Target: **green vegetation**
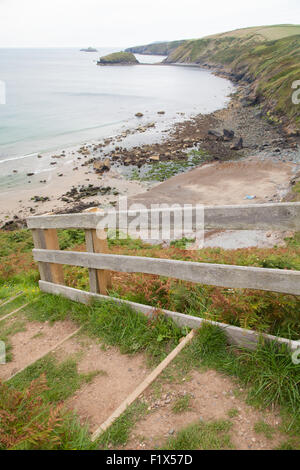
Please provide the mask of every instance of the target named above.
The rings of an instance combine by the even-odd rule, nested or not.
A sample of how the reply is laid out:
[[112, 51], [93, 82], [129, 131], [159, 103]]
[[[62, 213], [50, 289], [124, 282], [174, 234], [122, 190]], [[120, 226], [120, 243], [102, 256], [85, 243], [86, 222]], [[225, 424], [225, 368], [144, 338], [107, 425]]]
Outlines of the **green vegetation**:
[[141, 419], [146, 413], [146, 406], [144, 402], [137, 401], [131, 405], [99, 438], [97, 442], [98, 447], [102, 449], [106, 449], [109, 447], [123, 445], [127, 443], [131, 431], [137, 421]]
[[0, 449], [29, 450], [74, 450], [79, 449], [86, 450], [96, 448], [96, 444], [91, 442], [87, 426], [82, 426], [75, 413], [69, 412], [61, 403], [71, 396], [80, 388], [82, 384], [90, 382], [97, 373], [97, 371], [87, 374], [79, 374], [77, 370], [77, 362], [75, 358], [69, 358], [59, 363], [53, 354], [49, 354], [32, 365], [13, 378], [6, 384], [0, 383], [0, 418], [1, 422], [0, 437]]
[[213, 368], [221, 372], [237, 377], [241, 383], [247, 387], [249, 403], [263, 407], [279, 406], [288, 413], [287, 428], [294, 426], [300, 430], [300, 413], [299, 409], [300, 395], [300, 365], [293, 364], [290, 351], [286, 346], [271, 342], [266, 342], [262, 338], [257, 347], [256, 351], [240, 350], [228, 346], [225, 332], [216, 326], [205, 324], [198, 332], [192, 343], [183, 350], [180, 361], [185, 370], [195, 366]]
[[67, 411], [60, 405], [52, 405], [46, 400], [45, 395], [47, 388], [46, 380], [43, 376], [42, 378], [32, 382], [28, 387], [21, 390], [16, 389], [0, 382], [0, 418], [1, 422], [0, 433], [0, 450], [84, 450], [95, 449], [96, 445], [91, 442], [88, 430], [86, 426], [81, 426], [78, 419], [75, 414]]
[[98, 65], [116, 65], [114, 64], [127, 65], [138, 64], [139, 62], [138, 61], [132, 53], [128, 52], [117, 52], [101, 57], [98, 62]]
[[[107, 301], [87, 306], [60, 297], [40, 293], [37, 287], [38, 273], [31, 256], [31, 234], [26, 230], [12, 232], [0, 232], [2, 263], [0, 270], [0, 299], [7, 299], [22, 289], [25, 295], [10, 304], [10, 309], [28, 300], [35, 300], [11, 323], [3, 322], [0, 326], [0, 336], [7, 343], [12, 335], [24, 328], [24, 321], [56, 321], [69, 319], [82, 326], [84, 332], [108, 345], [118, 346], [123, 353], [145, 353], [153, 364], [163, 359], [187, 331], [178, 327], [157, 311], [152, 319], [136, 313], [130, 307]], [[0, 448], [48, 449], [93, 448], [86, 428], [80, 426], [75, 414], [67, 414], [60, 404], [97, 374], [79, 374], [75, 357], [59, 363], [53, 355], [48, 355], [12, 379], [7, 386], [0, 385], [0, 408], [8, 412], [12, 425], [7, 421], [0, 431]], [[229, 347], [224, 331], [214, 326], [204, 325], [193, 340], [176, 359], [165, 376], [173, 379], [196, 368], [211, 368], [235, 378], [243, 387], [249, 403], [264, 408], [280, 407], [282, 418], [282, 432], [287, 433], [288, 439], [280, 448], [300, 448], [300, 415], [299, 411], [300, 393], [300, 365], [292, 364], [290, 351], [284, 346], [262, 341], [255, 352]], [[300, 313], [299, 300], [296, 296], [237, 289], [225, 289], [179, 282], [170, 279], [135, 274], [119, 273], [113, 279], [114, 295], [155, 306], [268, 332], [295, 339], [299, 338]], [[260, 266], [284, 269], [300, 269], [300, 233], [288, 240], [285, 248], [234, 250], [208, 249], [188, 251], [184, 249], [189, 240], [180, 240], [169, 248], [146, 245], [139, 240], [109, 238], [111, 253], [245, 265]], [[200, 448], [231, 448], [228, 421], [219, 426], [214, 423], [195, 423], [171, 437], [166, 445], [169, 449]], [[146, 412], [147, 404], [137, 401], [100, 437], [97, 447], [106, 448], [125, 444], [134, 425]], [[59, 240], [64, 249], [77, 249], [84, 241], [84, 233], [65, 229], [59, 232]], [[88, 282], [88, 274], [74, 268], [65, 270], [67, 284]], [[190, 398], [187, 394], [174, 404], [174, 412], [183, 412], [189, 408]], [[255, 425], [256, 432], [267, 435], [271, 430], [260, 422]], [[45, 387], [34, 398], [30, 398], [43, 379]], [[21, 412], [13, 398], [9, 402], [9, 396], [17, 398], [24, 408]], [[228, 412], [229, 418], [235, 418], [237, 410], [233, 409]], [[10, 310], [0, 305], [0, 315]], [[21, 431], [16, 435], [13, 430], [14, 426]]]
[[231, 417], [231, 419], [236, 417], [240, 414], [239, 413], [238, 409], [234, 408], [233, 408], [229, 410], [227, 414], [230, 419]]
[[[297, 340], [300, 333], [300, 298], [295, 296], [245, 289], [229, 289], [195, 284], [162, 277], [138, 274], [115, 273], [113, 277], [111, 295], [137, 302], [205, 318]], [[144, 244], [141, 240], [132, 239], [128, 237], [116, 238], [114, 233], [109, 233], [109, 246], [111, 253], [140, 256], [175, 259], [200, 262], [299, 270], [300, 266], [300, 233], [296, 233], [294, 237], [286, 240], [288, 246], [263, 249], [253, 248], [249, 249], [225, 250], [218, 248], [209, 248], [198, 250], [185, 250], [194, 241], [187, 239], [174, 241], [169, 248]], [[0, 295], [4, 300], [23, 289], [24, 296], [0, 309], [0, 316], [11, 311], [14, 306], [39, 298], [41, 303], [38, 286], [38, 271], [28, 247], [32, 245], [30, 232], [26, 230], [12, 232], [0, 231], [1, 249], [4, 247], [6, 251], [2, 254], [0, 270]], [[85, 290], [89, 289], [88, 269], [69, 266], [64, 268], [65, 277], [67, 285]], [[60, 246], [64, 249], [77, 249], [84, 250], [84, 235], [83, 231], [67, 230], [59, 230]], [[52, 304], [50, 295], [42, 310], [49, 311], [47, 303]], [[58, 316], [54, 301], [52, 317]], [[59, 312], [65, 311], [62, 304]]]
[[107, 344], [120, 347], [121, 353], [131, 354], [144, 351], [152, 362], [159, 362], [178, 344], [179, 340], [186, 332], [185, 328], [182, 329], [176, 326], [171, 319], [166, 318], [159, 314], [155, 315], [153, 319], [149, 319], [142, 314], [137, 313], [130, 307], [125, 304], [118, 304], [112, 301], [97, 302], [93, 306], [89, 307], [76, 302], [72, 302], [62, 297], [50, 295], [43, 295], [39, 300], [26, 309], [26, 314], [30, 320], [47, 321], [47, 320], [52, 322], [69, 318], [78, 323], [84, 325], [84, 331], [93, 337], [99, 338]]
[[10, 342], [11, 337], [19, 332], [24, 331], [25, 329], [25, 322], [23, 319], [17, 318], [12, 322], [2, 321], [0, 324], [0, 341], [4, 342], [6, 346], [6, 361], [9, 362], [12, 360], [12, 351], [11, 340]]
[[178, 47], [185, 41], [181, 40], [178, 40], [180, 41], [162, 42], [157, 42], [152, 44], [133, 47], [129, 48], [124, 51], [128, 52], [141, 54], [164, 55], [169, 55], [172, 51]]
[[261, 40], [276, 40], [295, 35], [300, 34], [300, 25], [286, 24], [281, 25], [274, 25], [253, 27], [245, 28], [219, 34], [208, 36], [210, 38], [216, 38], [233, 37], [240, 38], [251, 35], [254, 35], [261, 38]]
[[73, 395], [80, 387], [84, 383], [90, 382], [97, 372], [86, 374], [79, 374], [77, 370], [77, 361], [73, 358], [69, 358], [62, 362], [58, 362], [56, 358], [51, 354], [36, 362], [17, 375], [9, 381], [9, 386], [22, 391], [28, 388], [32, 382], [38, 379], [42, 376], [45, 376], [47, 387], [40, 395], [49, 403], [58, 403]]
[[299, 130], [300, 123], [299, 110], [297, 106], [292, 103], [292, 90], [291, 86], [294, 81], [299, 79], [300, 71], [300, 25], [275, 25], [273, 26], [264, 26], [242, 29], [214, 35], [202, 38], [170, 43], [152, 44], [129, 49], [136, 52], [157, 53], [155, 48], [168, 54], [166, 63], [187, 63], [208, 64], [212, 66], [224, 66], [225, 70], [233, 73], [238, 79], [242, 78], [253, 83], [253, 89], [255, 93], [254, 101], [258, 101], [264, 106], [267, 118], [270, 122], [279, 123], [284, 119], [294, 123]]
[[188, 155], [186, 160], [171, 161], [161, 162], [157, 162], [147, 166], [140, 169], [133, 169], [129, 179], [144, 181], [158, 181], [162, 182], [176, 175], [187, 171], [200, 165], [201, 163], [211, 161], [215, 157], [209, 156], [206, 151], [200, 150], [194, 150]]
[[184, 395], [178, 398], [177, 399], [173, 405], [172, 408], [173, 413], [177, 414], [182, 413], [186, 411], [190, 408], [190, 404], [191, 398], [192, 398], [190, 394], [184, 394]]
[[171, 450], [220, 450], [234, 448], [230, 440], [230, 436], [228, 433], [232, 425], [229, 421], [224, 421], [220, 420], [205, 423], [201, 422], [190, 425], [178, 432], [175, 437], [170, 438], [167, 445], [164, 449]]
[[13, 311], [17, 309], [26, 303], [26, 297], [24, 294], [19, 296], [18, 297], [5, 305], [1, 306], [0, 304], [0, 318]]
[[262, 434], [268, 439], [272, 439], [274, 435], [275, 431], [273, 427], [267, 423], [261, 420], [254, 424], [254, 431], [258, 434]]

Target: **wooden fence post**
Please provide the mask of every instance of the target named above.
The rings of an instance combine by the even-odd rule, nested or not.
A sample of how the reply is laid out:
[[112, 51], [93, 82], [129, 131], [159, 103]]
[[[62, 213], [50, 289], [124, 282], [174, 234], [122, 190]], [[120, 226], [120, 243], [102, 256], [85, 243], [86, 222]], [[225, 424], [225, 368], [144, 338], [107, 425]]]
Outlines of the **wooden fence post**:
[[[111, 287], [111, 275], [110, 271], [91, 269], [89, 269], [90, 289], [91, 292], [106, 295], [108, 291]], [[97, 235], [97, 231], [94, 229], [85, 229], [86, 249], [87, 252], [100, 253], [108, 253], [107, 235], [105, 230], [103, 230], [102, 236], [100, 239]], [[94, 207], [96, 208], [89, 208], [84, 212], [97, 212], [101, 209]]]
[[[57, 233], [57, 229], [33, 229], [32, 234], [35, 248], [55, 250], [59, 250], [59, 245]], [[51, 263], [38, 262], [38, 265], [41, 279], [50, 282], [64, 285], [64, 278], [63, 269], [62, 265]]]

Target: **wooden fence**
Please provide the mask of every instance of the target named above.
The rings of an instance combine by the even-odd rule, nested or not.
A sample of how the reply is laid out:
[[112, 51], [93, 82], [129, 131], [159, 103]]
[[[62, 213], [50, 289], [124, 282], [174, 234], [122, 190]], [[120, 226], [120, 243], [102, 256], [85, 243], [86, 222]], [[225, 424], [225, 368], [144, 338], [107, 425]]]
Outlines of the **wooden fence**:
[[[229, 288], [246, 288], [300, 295], [300, 272], [298, 271], [204, 263], [109, 254], [105, 231], [100, 232], [101, 238], [97, 237], [96, 228], [106, 214], [100, 212], [77, 214], [36, 216], [27, 219], [28, 228], [32, 230], [35, 248], [33, 251], [34, 259], [38, 262], [41, 280], [40, 287], [42, 291], [63, 295], [73, 300], [87, 303], [93, 298], [103, 299], [112, 298], [107, 296], [107, 291], [111, 286], [110, 271], [129, 272], [136, 272], [159, 275], [192, 282]], [[240, 230], [258, 229], [263, 230], [300, 230], [300, 203], [281, 203], [279, 204], [262, 204], [234, 206], [206, 206], [204, 210], [204, 228]], [[60, 251], [58, 242], [57, 229], [66, 229], [69, 228], [85, 229], [86, 252]], [[64, 286], [63, 265], [81, 266], [89, 269], [90, 293]], [[258, 340], [258, 333], [232, 326], [215, 323], [225, 329], [230, 342], [254, 348]], [[200, 326], [203, 319], [165, 310], [166, 315], [170, 316], [179, 324], [193, 327]], [[151, 315], [153, 307], [127, 302], [138, 311]], [[285, 342], [293, 349], [300, 347], [300, 341], [291, 341], [279, 338], [279, 342]], [[120, 220], [117, 216], [115, 229], [123, 229]], [[128, 221], [136, 216], [128, 214]], [[269, 334], [264, 336], [274, 340]], [[119, 299], [113, 299], [119, 302], [126, 302]]]

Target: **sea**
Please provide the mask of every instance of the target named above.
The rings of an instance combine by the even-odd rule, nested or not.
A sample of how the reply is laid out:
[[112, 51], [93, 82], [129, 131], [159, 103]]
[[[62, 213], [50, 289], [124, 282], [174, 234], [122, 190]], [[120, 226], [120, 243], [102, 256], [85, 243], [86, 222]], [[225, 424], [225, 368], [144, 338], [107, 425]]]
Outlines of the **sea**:
[[[60, 48], [28, 49], [0, 48], [0, 140], [0, 189], [7, 175], [12, 175], [14, 168], [25, 175], [26, 171], [34, 171], [37, 164], [42, 172], [43, 159], [38, 161], [36, 155], [113, 136], [127, 128], [132, 128], [143, 123], [160, 121], [166, 126], [201, 113], [209, 113], [226, 106], [235, 87], [228, 80], [215, 76], [209, 71], [199, 67], [171, 65], [157, 65], [165, 57], [145, 55], [135, 55], [142, 65], [120, 66], [98, 66], [97, 61], [100, 56], [120, 49], [99, 47], [97, 53], [84, 52], [74, 48]], [[139, 121], [135, 115], [138, 111], [144, 115]], [[165, 115], [156, 114], [163, 110]]]

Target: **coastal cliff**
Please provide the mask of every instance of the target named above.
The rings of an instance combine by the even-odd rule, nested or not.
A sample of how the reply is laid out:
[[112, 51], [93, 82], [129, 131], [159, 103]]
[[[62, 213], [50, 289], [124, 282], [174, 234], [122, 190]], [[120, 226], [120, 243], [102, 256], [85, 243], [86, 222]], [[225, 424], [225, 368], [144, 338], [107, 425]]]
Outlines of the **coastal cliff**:
[[147, 55], [167, 55], [171, 54], [171, 53], [185, 42], [184, 40], [180, 40], [182, 41], [162, 42], [158, 42], [150, 44], [127, 48], [125, 51], [128, 52]]
[[[247, 28], [197, 39], [182, 41], [175, 47], [176, 42], [164, 44], [171, 50], [163, 63], [195, 64], [216, 70], [219, 74], [227, 77], [234, 81], [248, 83], [247, 93], [243, 98], [244, 105], [259, 105], [266, 119], [277, 124], [283, 124], [290, 134], [300, 133], [300, 116], [299, 107], [292, 101], [293, 85], [300, 77], [300, 25], [277, 25], [274, 26]], [[142, 46], [145, 50], [155, 52], [151, 44], [147, 46]], [[163, 44], [160, 44], [160, 50], [163, 50]]]

